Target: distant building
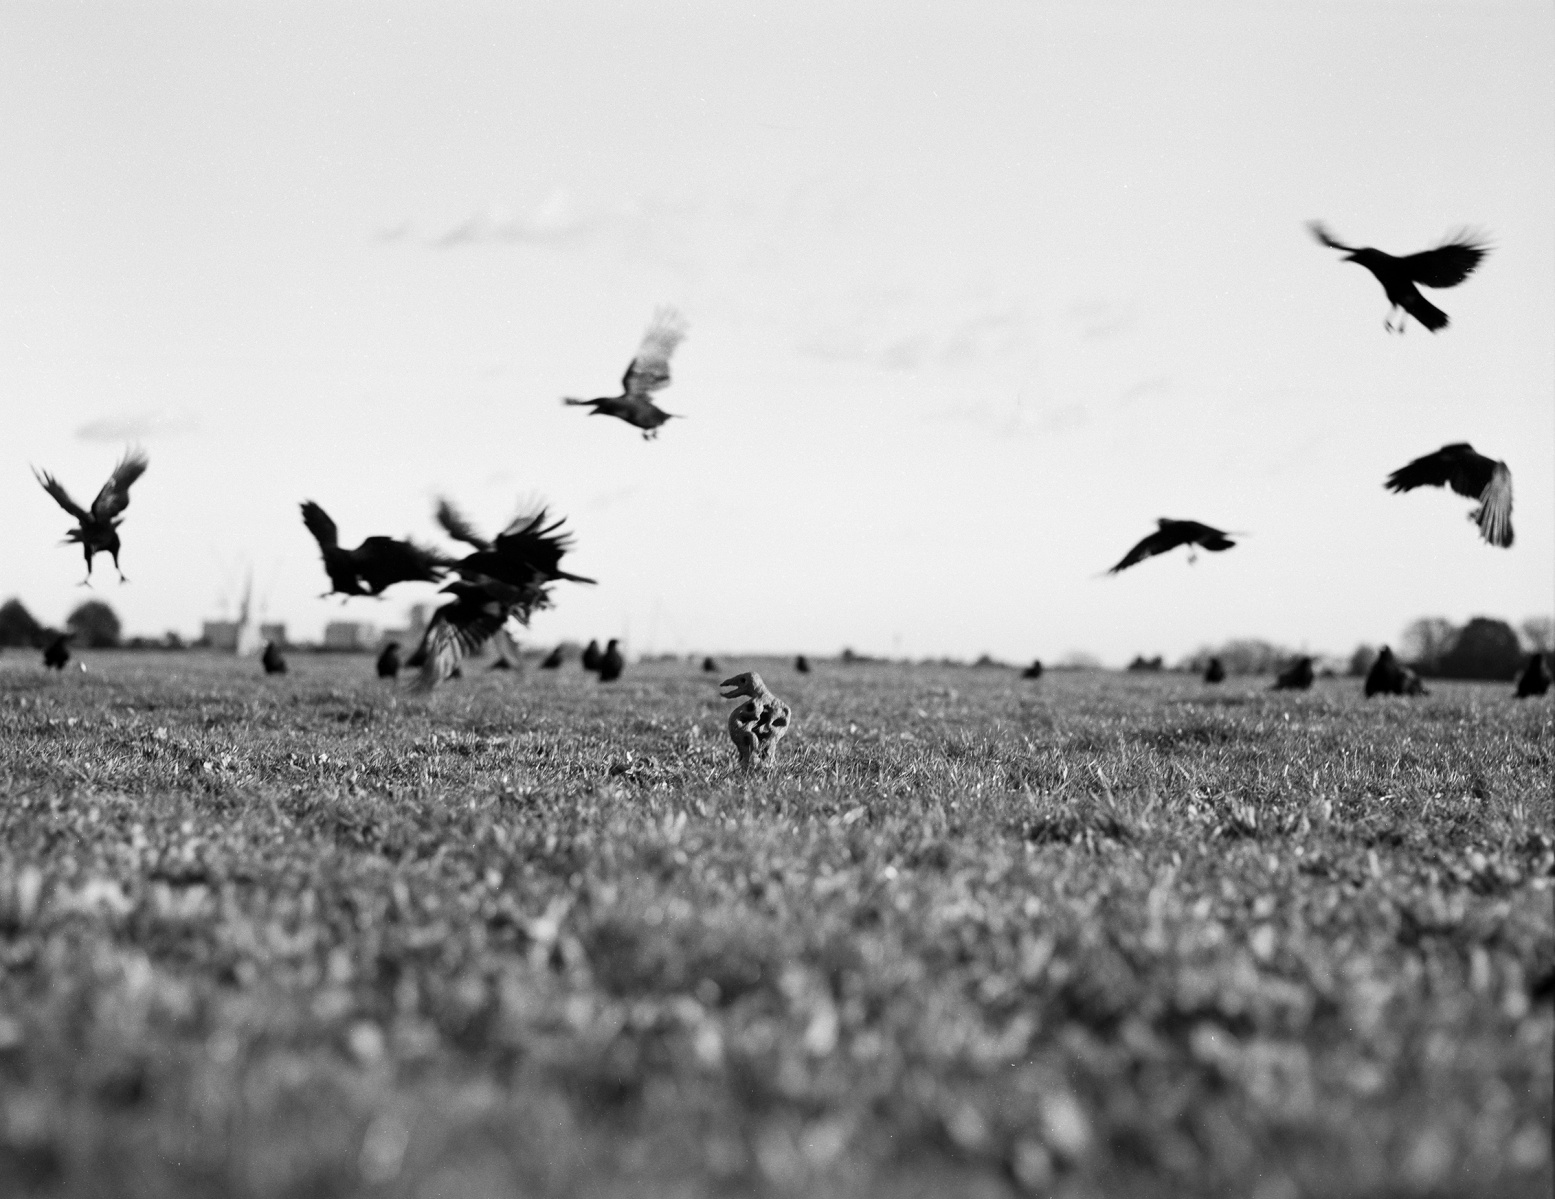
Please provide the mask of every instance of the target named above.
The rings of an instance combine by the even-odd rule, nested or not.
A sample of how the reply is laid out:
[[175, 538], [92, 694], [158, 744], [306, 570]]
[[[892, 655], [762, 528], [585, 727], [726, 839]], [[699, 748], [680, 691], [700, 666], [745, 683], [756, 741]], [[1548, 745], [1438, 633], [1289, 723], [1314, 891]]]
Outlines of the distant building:
[[234, 653], [237, 648], [240, 626], [236, 621], [204, 621], [202, 627], [200, 642], [211, 648]]
[[340, 652], [367, 651], [373, 649], [377, 640], [375, 627], [369, 623], [352, 621], [335, 621], [327, 624], [324, 631], [323, 647], [327, 650]]

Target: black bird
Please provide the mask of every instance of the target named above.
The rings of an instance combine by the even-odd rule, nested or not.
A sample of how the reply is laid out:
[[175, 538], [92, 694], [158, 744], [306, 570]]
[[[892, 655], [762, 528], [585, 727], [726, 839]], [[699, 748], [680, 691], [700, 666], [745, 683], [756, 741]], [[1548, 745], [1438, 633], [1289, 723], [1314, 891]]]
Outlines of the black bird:
[[396, 679], [401, 668], [401, 652], [399, 643], [391, 641], [386, 644], [378, 657], [376, 664], [377, 677], [381, 679]]
[[716, 673], [720, 670], [718, 664], [714, 658], [708, 656], [703, 659], [701, 668], [704, 673]]
[[1483, 540], [1497, 547], [1511, 547], [1514, 538], [1511, 518], [1512, 506], [1512, 474], [1504, 462], [1488, 458], [1475, 452], [1469, 443], [1453, 443], [1411, 462], [1390, 475], [1384, 486], [1395, 492], [1405, 492], [1421, 486], [1448, 486], [1459, 494], [1479, 501], [1479, 505], [1468, 516], [1478, 524]]
[[68, 644], [71, 634], [67, 632], [55, 637], [45, 649], [43, 655], [43, 662], [46, 668], [63, 671], [71, 656]]
[[126, 581], [117, 559], [121, 545], [117, 530], [123, 519], [122, 514], [129, 505], [129, 488], [147, 469], [148, 461], [143, 451], [133, 450], [126, 452], [93, 501], [89, 511], [77, 504], [55, 478], [46, 472], [34, 471], [35, 476], [52, 498], [79, 523], [66, 534], [66, 542], [80, 543], [86, 560], [87, 574], [83, 582], [89, 584], [94, 554], [108, 551], [122, 582]]
[[1043, 674], [1043, 665], [1039, 659], [1034, 659], [1032, 663], [1022, 673], [1022, 678], [1027, 679], [1035, 680], [1041, 678]]
[[622, 377], [622, 395], [592, 399], [565, 398], [563, 404], [592, 407], [591, 415], [607, 415], [617, 417], [642, 430], [645, 439], [656, 438], [660, 426], [677, 414], [666, 413], [652, 402], [649, 395], [670, 383], [669, 358], [686, 333], [684, 318], [672, 307], [663, 307], [656, 312], [637, 353]]
[[600, 682], [611, 682], [619, 678], [624, 668], [625, 660], [620, 650], [616, 639], [610, 639], [606, 648], [601, 657], [598, 670]]
[[559, 669], [565, 661], [565, 653], [562, 645], [557, 645], [540, 664], [540, 669], [549, 670]]
[[1380, 650], [1368, 673], [1364, 683], [1364, 695], [1369, 698], [1376, 694], [1388, 694], [1410, 696], [1427, 694], [1416, 672], [1400, 663], [1389, 647], [1384, 645]]
[[267, 641], [260, 660], [267, 675], [283, 674], [287, 673], [287, 663], [278, 646], [272, 641]]
[[1203, 678], [1206, 683], [1215, 684], [1223, 682], [1226, 676], [1226, 671], [1222, 660], [1218, 657], [1211, 657], [1206, 667]]
[[562, 518], [548, 524], [546, 509], [519, 515], [490, 543], [476, 533], [446, 499], [438, 504], [437, 519], [452, 536], [476, 547], [476, 552], [449, 564], [461, 578], [442, 589], [456, 598], [436, 611], [417, 652], [423, 662], [415, 688], [425, 693], [456, 671], [463, 657], [476, 652], [502, 629], [510, 618], [526, 626], [534, 611], [550, 606], [549, 587], [558, 580], [592, 583], [589, 579], [560, 570], [560, 560], [571, 548], [570, 536], [561, 532]]
[[308, 500], [301, 505], [304, 523], [317, 541], [332, 587], [325, 595], [338, 593], [350, 596], [379, 595], [388, 587], [400, 582], [418, 581], [439, 582], [445, 577], [450, 562], [441, 554], [410, 542], [383, 536], [369, 536], [357, 548], [348, 550], [339, 545], [337, 526], [317, 503]]
[[[1107, 573], [1117, 573], [1148, 558], [1168, 551], [1181, 545], [1198, 546], [1213, 552], [1219, 552], [1232, 548], [1235, 544], [1225, 532], [1195, 521], [1159, 518], [1158, 531], [1142, 539], [1114, 566]], [[1190, 548], [1190, 562], [1196, 559]]]
[[796, 657], [795, 664], [795, 670], [799, 673], [810, 673], [811, 667], [809, 662], [806, 656], [801, 654]]
[[1518, 699], [1545, 694], [1553, 682], [1543, 653], [1532, 653], [1517, 682], [1516, 695]]
[[599, 670], [601, 658], [601, 651], [597, 641], [592, 639], [581, 654], [581, 664], [584, 670], [594, 672]]
[[1278, 675], [1273, 689], [1278, 690], [1286, 689], [1305, 690], [1311, 687], [1314, 678], [1313, 661], [1311, 657], [1303, 656]]
[[1320, 222], [1312, 221], [1308, 227], [1318, 241], [1329, 248], [1346, 251], [1345, 261], [1354, 261], [1372, 272], [1384, 289], [1391, 306], [1385, 329], [1404, 332], [1404, 319], [1401, 315], [1395, 328], [1392, 314], [1401, 309], [1434, 333], [1449, 324], [1447, 315], [1424, 298], [1416, 284], [1438, 289], [1456, 286], [1471, 274], [1488, 251], [1488, 246], [1465, 232], [1433, 249], [1403, 257], [1397, 257], [1373, 248], [1355, 248], [1337, 241]]

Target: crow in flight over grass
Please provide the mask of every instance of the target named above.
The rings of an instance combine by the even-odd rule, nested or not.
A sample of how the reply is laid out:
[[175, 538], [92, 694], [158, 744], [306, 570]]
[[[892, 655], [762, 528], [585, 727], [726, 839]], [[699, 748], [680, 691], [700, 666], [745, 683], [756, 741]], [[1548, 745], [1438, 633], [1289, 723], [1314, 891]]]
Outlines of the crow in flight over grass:
[[1469, 519], [1478, 524], [1483, 541], [1505, 549], [1513, 544], [1511, 472], [1505, 463], [1477, 454], [1469, 443], [1453, 443], [1411, 462], [1390, 475], [1385, 484], [1393, 492], [1405, 492], [1421, 486], [1448, 486], [1459, 494], [1479, 501], [1479, 506], [1469, 513]]
[[129, 488], [147, 469], [148, 461], [143, 451], [127, 451], [97, 495], [88, 511], [76, 503], [57, 480], [46, 472], [33, 471], [40, 483], [59, 505], [78, 521], [77, 526], [66, 534], [66, 543], [75, 542], [82, 546], [87, 565], [86, 585], [90, 585], [93, 556], [99, 552], [109, 552], [122, 581], [126, 581], [117, 561], [121, 545], [117, 530], [123, 519], [122, 514], [129, 505]]
[[339, 593], [348, 596], [379, 596], [386, 588], [400, 582], [417, 581], [440, 582], [444, 577], [450, 561], [443, 555], [410, 542], [382, 536], [367, 537], [356, 549], [347, 550], [339, 545], [337, 526], [317, 503], [308, 500], [301, 505], [304, 523], [317, 541], [332, 588], [325, 595]]
[[435, 514], [449, 535], [475, 547], [475, 552], [449, 564], [460, 578], [443, 589], [455, 598], [437, 610], [412, 660], [421, 662], [415, 689], [426, 693], [455, 672], [463, 658], [475, 653], [513, 618], [526, 626], [533, 612], [550, 605], [549, 588], [558, 579], [590, 584], [595, 581], [560, 570], [559, 562], [571, 546], [570, 536], [560, 532], [561, 518], [549, 524], [546, 509], [518, 515], [505, 530], [490, 541], [479, 535], [451, 503], [442, 499]]
[[[1148, 558], [1168, 551], [1182, 545], [1199, 546], [1212, 552], [1220, 552], [1233, 547], [1234, 543], [1225, 532], [1195, 521], [1159, 518], [1158, 531], [1141, 540], [1114, 566], [1107, 573], [1115, 574]], [[1195, 560], [1190, 547], [1190, 561]]]
[[1403, 257], [1396, 257], [1374, 248], [1355, 248], [1337, 241], [1320, 222], [1312, 221], [1309, 228], [1318, 241], [1329, 248], [1346, 251], [1345, 261], [1356, 262], [1372, 272], [1384, 289], [1391, 306], [1384, 328], [1401, 334], [1404, 330], [1404, 318], [1400, 316], [1395, 327], [1392, 314], [1401, 309], [1434, 333], [1449, 324], [1447, 315], [1424, 298], [1417, 287], [1446, 288], [1458, 285], [1471, 274], [1488, 251], [1488, 247], [1470, 234], [1463, 233], [1433, 249]]
[[652, 402], [649, 395], [670, 383], [669, 358], [686, 333], [685, 319], [672, 307], [663, 307], [656, 312], [637, 353], [622, 376], [622, 395], [588, 400], [566, 397], [563, 404], [592, 407], [591, 415], [608, 415], [616, 417], [642, 430], [644, 439], [656, 438], [660, 426], [677, 414], [666, 413]]

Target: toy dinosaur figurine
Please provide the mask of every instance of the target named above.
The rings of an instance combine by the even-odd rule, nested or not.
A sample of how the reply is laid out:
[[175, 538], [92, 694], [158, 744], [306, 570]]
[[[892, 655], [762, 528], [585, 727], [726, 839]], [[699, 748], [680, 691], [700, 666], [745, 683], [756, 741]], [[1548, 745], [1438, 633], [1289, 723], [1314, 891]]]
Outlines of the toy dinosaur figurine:
[[771, 692], [757, 673], [745, 672], [720, 683], [722, 697], [728, 699], [746, 697], [746, 701], [732, 711], [728, 724], [731, 738], [738, 752], [741, 767], [748, 770], [754, 763], [765, 766], [770, 763], [777, 745], [788, 730], [791, 714], [790, 707]]

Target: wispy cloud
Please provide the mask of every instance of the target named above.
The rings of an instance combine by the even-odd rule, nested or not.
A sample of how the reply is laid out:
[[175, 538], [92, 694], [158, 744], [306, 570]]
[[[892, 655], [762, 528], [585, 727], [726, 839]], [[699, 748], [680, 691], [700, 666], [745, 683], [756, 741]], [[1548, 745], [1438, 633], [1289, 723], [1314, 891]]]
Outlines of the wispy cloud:
[[106, 416], [86, 423], [75, 430], [78, 440], [97, 443], [113, 443], [144, 440], [160, 436], [178, 435], [194, 431], [198, 427], [193, 418], [186, 416], [172, 416], [162, 413], [143, 413]]
[[1157, 375], [1139, 381], [1127, 388], [1117, 397], [1116, 404], [1120, 407], [1126, 407], [1141, 399], [1170, 392], [1173, 380], [1169, 375]]
[[1137, 312], [1131, 303], [1122, 304], [1101, 299], [1079, 301], [1071, 306], [1068, 313], [1069, 318], [1079, 326], [1081, 338], [1092, 340], [1106, 340], [1118, 337], [1131, 331], [1137, 322]]
[[925, 328], [925, 318], [918, 316], [881, 317], [873, 306], [860, 306], [855, 312], [799, 339], [794, 348], [803, 355], [831, 363], [860, 363], [891, 371], [911, 371], [934, 367], [957, 367], [1020, 351], [1031, 344], [1030, 325], [1019, 303], [1005, 303], [955, 315], [936, 328]]

